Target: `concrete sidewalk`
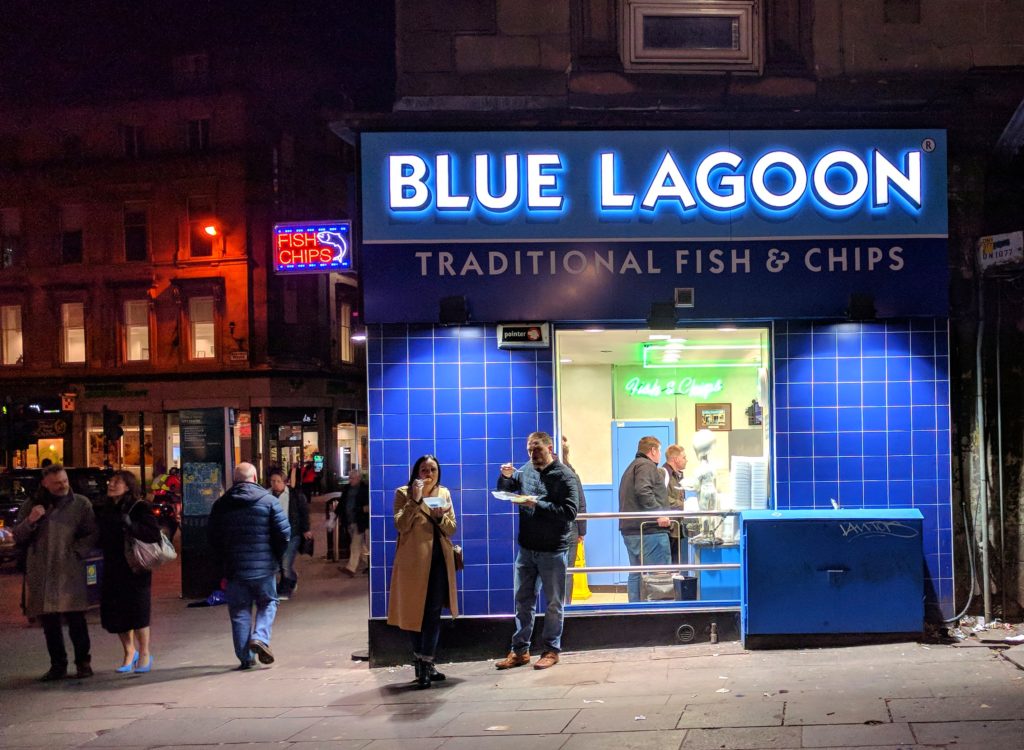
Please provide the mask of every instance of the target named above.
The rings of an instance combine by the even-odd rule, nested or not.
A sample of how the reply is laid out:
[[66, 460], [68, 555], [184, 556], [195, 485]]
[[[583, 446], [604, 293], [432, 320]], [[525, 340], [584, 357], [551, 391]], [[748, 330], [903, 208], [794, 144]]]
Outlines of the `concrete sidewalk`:
[[0, 663], [0, 748], [101, 747], [140, 748], [185, 747], [431, 749], [512, 748], [614, 749], [639, 748], [981, 748], [996, 750], [1024, 747], [1024, 671], [998, 652], [982, 647], [907, 644], [801, 651], [746, 652], [736, 643], [564, 654], [561, 664], [545, 672], [526, 667], [499, 673], [487, 662], [441, 665], [449, 680], [424, 692], [411, 689], [412, 668], [370, 670], [365, 663], [350, 661], [351, 651], [366, 647], [367, 579], [342, 576], [334, 563], [302, 558], [298, 595], [281, 605], [273, 640], [277, 663], [247, 672], [235, 671], [226, 607], [188, 608], [178, 597], [177, 568], [163, 569], [156, 574], [153, 626], [154, 673], [120, 676], [112, 671], [121, 656], [116, 637], [101, 630], [96, 612], [89, 615], [96, 677], [48, 684], [35, 682], [48, 666], [41, 630], [26, 627], [16, 608], [17, 576], [0, 574], [2, 659]]

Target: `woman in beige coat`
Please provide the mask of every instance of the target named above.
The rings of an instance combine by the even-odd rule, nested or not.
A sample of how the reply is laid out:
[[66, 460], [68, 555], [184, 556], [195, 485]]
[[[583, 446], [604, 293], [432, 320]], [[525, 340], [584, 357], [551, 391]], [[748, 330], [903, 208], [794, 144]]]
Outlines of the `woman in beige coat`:
[[434, 666], [442, 609], [447, 605], [453, 617], [458, 615], [454, 559], [451, 538], [457, 527], [449, 490], [440, 485], [441, 468], [435, 457], [425, 454], [415, 462], [408, 485], [397, 488], [394, 500], [394, 520], [399, 536], [392, 572], [388, 613], [388, 623], [410, 632], [416, 671], [416, 686], [421, 689], [446, 678]]

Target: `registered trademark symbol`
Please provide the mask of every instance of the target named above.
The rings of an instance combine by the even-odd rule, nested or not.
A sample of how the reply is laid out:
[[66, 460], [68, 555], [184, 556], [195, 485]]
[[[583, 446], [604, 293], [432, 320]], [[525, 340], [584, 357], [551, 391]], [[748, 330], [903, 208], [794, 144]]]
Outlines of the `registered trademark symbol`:
[[935, 150], [936, 144], [934, 140], [930, 138], [925, 138], [922, 143], [922, 147], [925, 152], [930, 153]]

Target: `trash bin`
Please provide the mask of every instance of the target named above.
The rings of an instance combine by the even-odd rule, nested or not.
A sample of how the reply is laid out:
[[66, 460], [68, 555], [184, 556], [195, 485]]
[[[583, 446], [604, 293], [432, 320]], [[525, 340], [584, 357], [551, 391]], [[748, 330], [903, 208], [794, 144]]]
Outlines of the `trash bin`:
[[100, 602], [100, 590], [102, 581], [103, 567], [103, 556], [101, 550], [92, 550], [86, 557], [84, 561], [87, 587], [87, 602], [90, 607], [98, 606]]
[[697, 598], [698, 578], [676, 574], [673, 578], [675, 597], [676, 601], [695, 601]]

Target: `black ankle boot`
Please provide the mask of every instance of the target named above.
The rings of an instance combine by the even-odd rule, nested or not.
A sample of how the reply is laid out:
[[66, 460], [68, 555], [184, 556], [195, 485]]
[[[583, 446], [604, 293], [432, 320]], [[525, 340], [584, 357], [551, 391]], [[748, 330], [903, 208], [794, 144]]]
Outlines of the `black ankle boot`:
[[428, 677], [433, 682], [440, 682], [446, 680], [446, 675], [437, 670], [433, 662], [424, 662]]
[[414, 663], [416, 675], [415, 682], [417, 689], [422, 689], [429, 688], [431, 684], [431, 680], [427, 663], [417, 658]]

